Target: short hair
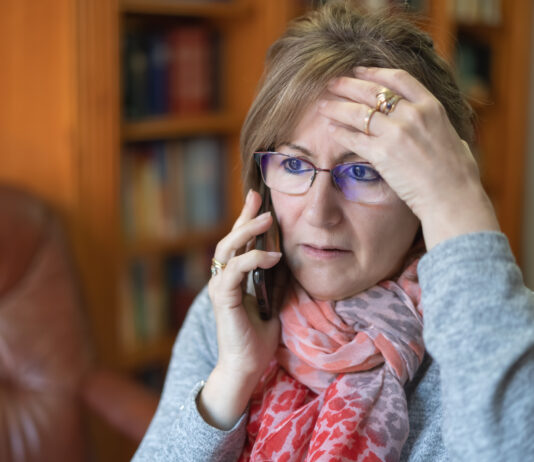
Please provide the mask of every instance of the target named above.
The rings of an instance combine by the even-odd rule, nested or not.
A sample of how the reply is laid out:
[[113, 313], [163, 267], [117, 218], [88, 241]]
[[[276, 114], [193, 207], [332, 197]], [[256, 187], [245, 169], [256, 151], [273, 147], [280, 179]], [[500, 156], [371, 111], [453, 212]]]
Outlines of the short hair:
[[331, 0], [324, 5], [291, 22], [283, 35], [271, 45], [267, 54], [265, 70], [256, 96], [251, 106], [242, 128], [240, 145], [243, 164], [243, 184], [245, 191], [252, 187], [258, 191], [260, 180], [253, 158], [254, 151], [272, 149], [276, 145], [287, 141], [299, 121], [304, 110], [319, 98], [329, 81], [336, 77], [353, 75], [353, 67], [361, 66], [403, 69], [420, 81], [442, 104], [452, 124], [462, 139], [472, 144], [474, 136], [473, 121], [473, 111], [458, 88], [451, 67], [437, 54], [430, 36], [415, 25], [409, 14], [397, 9], [366, 11], [351, 0]]

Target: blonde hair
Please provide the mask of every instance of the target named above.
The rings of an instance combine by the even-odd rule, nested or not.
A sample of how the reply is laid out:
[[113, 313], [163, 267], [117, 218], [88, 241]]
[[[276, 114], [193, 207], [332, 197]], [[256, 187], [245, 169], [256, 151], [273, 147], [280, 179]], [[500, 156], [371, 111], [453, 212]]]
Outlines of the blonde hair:
[[390, 9], [377, 12], [366, 12], [349, 0], [334, 0], [290, 23], [285, 33], [270, 48], [267, 55], [265, 69], [257, 95], [250, 108], [241, 133], [241, 152], [243, 163], [243, 184], [246, 192], [251, 187], [258, 190], [260, 180], [253, 158], [254, 151], [272, 149], [276, 145], [288, 140], [304, 109], [315, 101], [332, 78], [351, 74], [354, 66], [368, 66], [404, 69], [426, 86], [442, 104], [460, 137], [469, 143], [473, 141], [473, 112], [459, 90], [450, 67], [435, 51], [432, 39], [415, 25], [408, 15], [399, 10]]

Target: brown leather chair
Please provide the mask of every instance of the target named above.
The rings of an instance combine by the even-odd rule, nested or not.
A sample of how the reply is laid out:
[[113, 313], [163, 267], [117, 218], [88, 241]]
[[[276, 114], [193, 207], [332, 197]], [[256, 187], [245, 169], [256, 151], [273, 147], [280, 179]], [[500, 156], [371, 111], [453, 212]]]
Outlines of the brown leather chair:
[[47, 462], [95, 460], [93, 445], [88, 436], [85, 416], [93, 414], [136, 444], [140, 441], [156, 408], [158, 398], [136, 383], [113, 372], [96, 369], [93, 358], [75, 271], [61, 226], [53, 211], [36, 198], [8, 187], [0, 187], [0, 462]]

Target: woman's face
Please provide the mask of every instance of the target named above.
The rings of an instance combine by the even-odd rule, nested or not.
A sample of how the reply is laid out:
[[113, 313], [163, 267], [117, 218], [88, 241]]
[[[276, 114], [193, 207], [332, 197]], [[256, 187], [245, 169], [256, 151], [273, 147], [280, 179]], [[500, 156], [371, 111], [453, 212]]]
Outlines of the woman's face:
[[[309, 191], [301, 195], [290, 195], [271, 190], [272, 203], [283, 235], [283, 250], [292, 274], [311, 296], [320, 300], [338, 300], [352, 296], [391, 276], [399, 269], [413, 241], [420, 222], [407, 206], [394, 194], [385, 202], [377, 204], [361, 204], [349, 201], [333, 184], [329, 173], [319, 172]], [[308, 159], [319, 168], [333, 168], [337, 163], [363, 160], [355, 153], [347, 153], [345, 149], [330, 138], [328, 129], [329, 121], [317, 112], [317, 106], [313, 105], [305, 113], [289, 140], [276, 147], [277, 151]]]

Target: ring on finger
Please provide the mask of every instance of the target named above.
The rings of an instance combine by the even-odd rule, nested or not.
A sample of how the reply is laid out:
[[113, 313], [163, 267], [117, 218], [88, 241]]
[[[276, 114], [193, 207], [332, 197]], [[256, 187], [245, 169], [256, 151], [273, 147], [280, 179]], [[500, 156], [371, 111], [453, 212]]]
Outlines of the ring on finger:
[[366, 116], [364, 120], [364, 132], [366, 135], [370, 135], [369, 128], [370, 123], [371, 119], [376, 112], [378, 112], [378, 110], [375, 106], [375, 108], [370, 108], [368, 111]]
[[392, 98], [384, 103], [383, 108], [384, 109], [379, 112], [385, 113], [383, 114], [387, 115], [394, 111], [395, 108], [398, 103], [402, 98], [399, 94], [395, 94]]
[[215, 276], [227, 266], [227, 265], [228, 264], [219, 262], [216, 258], [212, 258], [212, 262], [210, 270], [211, 272], [211, 276], [213, 277]]
[[402, 97], [391, 90], [384, 87], [376, 95], [377, 102], [375, 107], [378, 111], [387, 115], [394, 110], [395, 106]]

